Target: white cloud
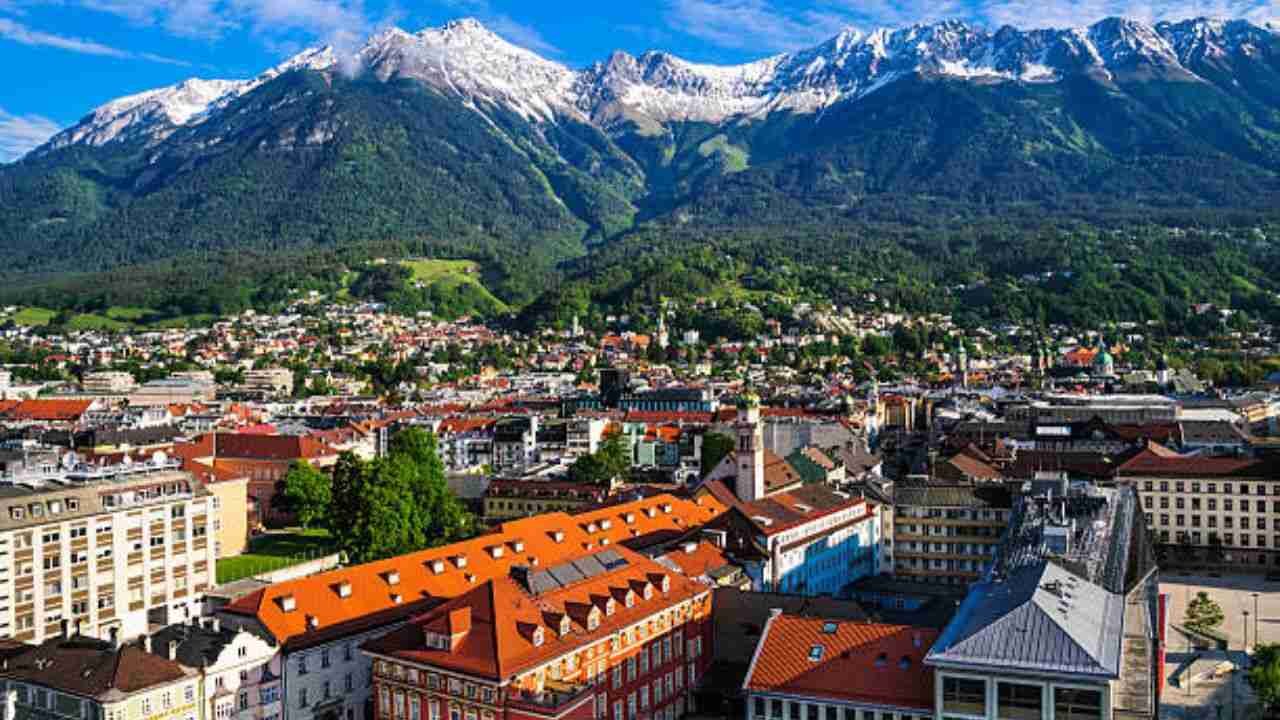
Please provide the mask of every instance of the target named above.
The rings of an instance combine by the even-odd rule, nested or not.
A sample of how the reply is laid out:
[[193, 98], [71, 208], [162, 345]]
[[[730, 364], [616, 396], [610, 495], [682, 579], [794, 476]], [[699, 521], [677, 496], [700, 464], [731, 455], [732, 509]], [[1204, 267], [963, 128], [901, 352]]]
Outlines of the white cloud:
[[835, 34], [851, 23], [848, 14], [819, 9], [804, 10], [794, 14], [781, 11], [764, 0], [668, 0], [664, 19], [672, 29], [721, 47], [741, 50], [784, 51], [810, 46]]
[[59, 124], [47, 118], [37, 115], [18, 116], [10, 114], [0, 107], [0, 163], [15, 161], [31, 150], [47, 141], [61, 129]]
[[50, 47], [85, 54], [124, 59], [138, 59], [161, 63], [185, 66], [190, 66], [187, 62], [150, 53], [138, 53], [110, 46], [91, 40], [55, 34], [33, 29], [21, 23], [5, 18], [0, 18], [0, 38], [7, 39], [24, 45]]

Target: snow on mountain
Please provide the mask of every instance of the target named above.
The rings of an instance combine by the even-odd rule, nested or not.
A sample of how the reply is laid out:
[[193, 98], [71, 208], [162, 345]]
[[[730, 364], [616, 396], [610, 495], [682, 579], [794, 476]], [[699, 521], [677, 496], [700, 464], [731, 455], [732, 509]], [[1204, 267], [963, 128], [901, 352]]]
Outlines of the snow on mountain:
[[340, 59], [330, 47], [308, 50], [249, 80], [193, 80], [109, 102], [49, 143], [54, 148], [76, 143], [98, 145], [125, 138], [162, 139], [178, 127], [197, 123], [271, 79], [295, 69], [359, 71], [365, 69], [384, 81], [394, 77], [414, 78], [461, 99], [482, 115], [500, 107], [533, 122], [552, 122], [566, 116], [608, 127], [619, 121], [660, 124], [675, 121], [721, 122], [729, 119], [757, 117], [780, 111], [814, 113], [839, 101], [863, 97], [901, 78], [914, 74], [989, 82], [1049, 83], [1077, 73], [1091, 73], [1105, 81], [1147, 77], [1195, 81], [1197, 67], [1223, 68], [1254, 57], [1262, 45], [1275, 42], [1275, 29], [1239, 21], [1191, 20], [1153, 25], [1113, 17], [1085, 28], [1022, 31], [1008, 26], [994, 32], [953, 21], [863, 32], [849, 29], [815, 47], [735, 66], [695, 64], [663, 52], [647, 52], [637, 57], [618, 51], [606, 60], [577, 71], [505, 41], [472, 18], [411, 34], [393, 27], [372, 37], [352, 58]]

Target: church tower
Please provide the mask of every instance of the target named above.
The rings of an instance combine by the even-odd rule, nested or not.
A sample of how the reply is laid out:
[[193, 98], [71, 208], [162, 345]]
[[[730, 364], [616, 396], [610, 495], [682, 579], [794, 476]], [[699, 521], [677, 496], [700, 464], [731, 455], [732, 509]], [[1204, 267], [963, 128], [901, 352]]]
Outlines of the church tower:
[[739, 401], [735, 426], [737, 445], [735, 454], [737, 469], [735, 492], [742, 502], [751, 502], [765, 497], [764, 466], [764, 440], [759, 397], [748, 390]]

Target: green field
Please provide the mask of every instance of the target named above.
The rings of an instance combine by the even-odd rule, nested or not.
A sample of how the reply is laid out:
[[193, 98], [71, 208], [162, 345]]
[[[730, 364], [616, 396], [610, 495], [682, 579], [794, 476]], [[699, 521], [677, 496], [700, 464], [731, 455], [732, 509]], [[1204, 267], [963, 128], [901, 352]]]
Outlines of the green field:
[[472, 286], [488, 299], [502, 312], [508, 311], [509, 307], [485, 288], [480, 279], [480, 265], [473, 261], [465, 260], [417, 259], [401, 261], [401, 264], [412, 272], [412, 279], [425, 285], [438, 287], [442, 290], [454, 290], [465, 285]]
[[14, 322], [19, 325], [30, 326], [47, 326], [57, 314], [55, 311], [36, 307], [26, 307], [19, 310], [13, 317]]
[[85, 313], [73, 316], [67, 323], [67, 327], [72, 330], [95, 330], [100, 331], [123, 330], [131, 328], [131, 323], [115, 319], [102, 315]]
[[249, 550], [242, 555], [218, 560], [216, 567], [217, 583], [221, 584], [287, 567], [324, 556], [333, 552], [333, 543], [326, 530], [297, 530], [286, 533], [273, 533], [260, 536], [251, 541]]

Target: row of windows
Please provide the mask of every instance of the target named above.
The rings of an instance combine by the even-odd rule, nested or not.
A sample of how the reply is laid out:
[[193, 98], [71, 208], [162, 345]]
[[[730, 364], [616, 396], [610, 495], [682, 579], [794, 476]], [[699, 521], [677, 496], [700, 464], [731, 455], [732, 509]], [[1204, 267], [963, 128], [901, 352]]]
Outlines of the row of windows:
[[[1203, 534], [1199, 531], [1179, 531], [1176, 536], [1172, 535], [1169, 530], [1161, 530], [1159, 536], [1161, 543], [1168, 544], [1173, 538], [1179, 543], [1189, 543], [1193, 545], [1214, 545], [1221, 544], [1228, 547], [1248, 547], [1267, 548], [1267, 537], [1262, 534], [1257, 534], [1251, 537], [1245, 533], [1236, 534], [1229, 532], [1219, 534], [1215, 532]], [[1272, 539], [1272, 547], [1280, 548], [1280, 535], [1274, 535]]]
[[820, 703], [804, 703], [780, 699], [755, 697], [752, 706], [752, 720], [928, 720], [929, 715], [916, 715], [883, 711], [863, 710], [845, 706], [828, 705]]
[[[1234, 488], [1237, 494], [1246, 495], [1251, 494], [1264, 495], [1268, 494], [1265, 484], [1261, 483], [1251, 487], [1248, 483], [1242, 483], [1234, 486], [1229, 482], [1223, 482], [1221, 490], [1222, 494], [1232, 494]], [[1218, 484], [1214, 482], [1207, 482], [1203, 484], [1204, 492], [1211, 494], [1218, 494]], [[1192, 480], [1189, 484], [1191, 493], [1201, 493], [1202, 482]], [[1185, 492], [1187, 485], [1184, 481], [1175, 481], [1172, 485], [1175, 492]], [[1153, 492], [1158, 483], [1148, 480], [1143, 482], [1143, 490], [1147, 492]], [[1159, 492], [1168, 492], [1170, 488], [1170, 481], [1158, 481]], [[1274, 484], [1271, 489], [1271, 495], [1280, 495], [1280, 484]]]
[[[1045, 715], [1046, 694], [1050, 695], [1053, 706], [1055, 720], [1102, 720], [1104, 714], [1102, 690], [1058, 686], [1048, 687], [1000, 681], [995, 681], [996, 685], [996, 716], [1005, 720], [1041, 720]], [[987, 680], [947, 676], [943, 680], [942, 710], [944, 716], [987, 717]]]
[[[1258, 500], [1252, 503], [1247, 499], [1239, 499], [1239, 512], [1248, 512], [1252, 511], [1259, 514], [1268, 512], [1266, 500]], [[1203, 499], [1196, 497], [1190, 499], [1190, 506], [1192, 510], [1202, 510], [1202, 505], [1211, 511], [1216, 511], [1218, 507], [1218, 502], [1216, 498]], [[1236, 502], [1231, 498], [1223, 498], [1222, 503], [1222, 509], [1226, 511], [1236, 511]], [[1174, 509], [1186, 509], [1188, 498], [1180, 497], [1174, 497]], [[1170, 509], [1170, 503], [1168, 497], [1159, 497], [1159, 509]], [[1153, 508], [1153, 498], [1149, 496], [1144, 496], [1144, 507], [1149, 510]], [[1274, 513], [1280, 513], [1280, 501], [1272, 501], [1270, 511]]]
[[[1249, 517], [1242, 517], [1238, 519], [1225, 516], [1222, 520], [1222, 527], [1226, 530], [1235, 530], [1238, 521], [1239, 530], [1267, 530], [1266, 519], [1258, 518], [1252, 524]], [[1190, 520], [1190, 527], [1195, 528], [1206, 527], [1215, 530], [1218, 526], [1218, 516], [1208, 516], [1202, 520], [1201, 515], [1191, 515]], [[1175, 514], [1173, 518], [1175, 527], [1187, 527], [1188, 516], [1184, 514]], [[1170, 523], [1170, 515], [1162, 512], [1159, 516], [1159, 526], [1168, 527]], [[1151, 513], [1147, 513], [1146, 517], [1149, 526], [1155, 526], [1155, 516]], [[1280, 529], [1280, 522], [1273, 523], [1273, 530]]]

